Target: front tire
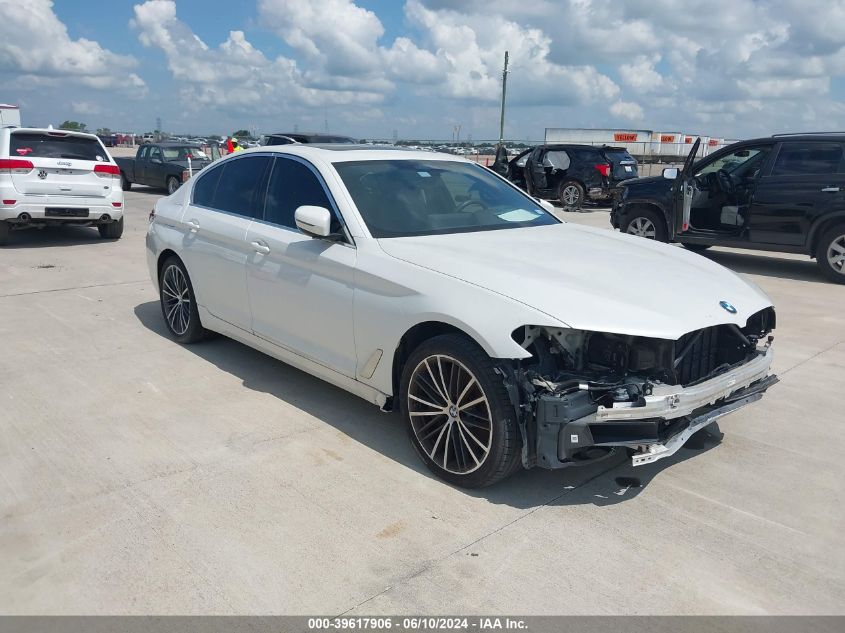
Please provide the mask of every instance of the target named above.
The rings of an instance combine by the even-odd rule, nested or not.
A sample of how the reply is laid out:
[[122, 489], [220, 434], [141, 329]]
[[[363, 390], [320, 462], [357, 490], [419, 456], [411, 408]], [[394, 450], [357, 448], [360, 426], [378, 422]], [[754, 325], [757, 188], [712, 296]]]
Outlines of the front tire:
[[845, 224], [840, 224], [830, 229], [823, 234], [818, 244], [816, 255], [817, 262], [824, 276], [831, 281], [841, 284], [845, 284]]
[[412, 445], [428, 468], [439, 477], [455, 485], [470, 488], [489, 486], [509, 476], [521, 466], [520, 436], [514, 411], [501, 376], [496, 373], [494, 363], [478, 345], [463, 336], [450, 334], [435, 337], [423, 343], [411, 353], [403, 369], [400, 390], [400, 407]]
[[119, 239], [122, 235], [124, 227], [124, 220], [122, 216], [119, 220], [111, 222], [107, 224], [102, 224], [97, 226], [101, 238], [106, 239]]
[[4, 221], [0, 221], [0, 246], [8, 245], [10, 230], [10, 224]]
[[132, 188], [132, 183], [126, 178], [125, 174], [121, 172], [121, 187], [123, 191], [128, 191]]
[[201, 323], [192, 285], [186, 269], [182, 261], [174, 256], [170, 256], [163, 264], [159, 281], [160, 302], [165, 322], [170, 335], [178, 342], [182, 344], [189, 344], [197, 342], [205, 338], [207, 334]]
[[559, 189], [559, 199], [565, 211], [578, 211], [582, 207], [585, 197], [584, 187], [579, 183], [575, 181], [567, 181], [562, 184]]
[[651, 209], [633, 209], [628, 215], [621, 230], [626, 233], [662, 242], [668, 241], [666, 224], [664, 218], [657, 212]]

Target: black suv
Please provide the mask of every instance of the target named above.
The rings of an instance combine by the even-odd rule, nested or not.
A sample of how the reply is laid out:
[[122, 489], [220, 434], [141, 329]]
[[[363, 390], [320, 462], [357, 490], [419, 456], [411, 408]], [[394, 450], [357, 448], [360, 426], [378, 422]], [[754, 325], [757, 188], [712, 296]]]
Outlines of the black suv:
[[586, 200], [596, 201], [610, 199], [613, 189], [623, 181], [638, 177], [637, 162], [624, 148], [617, 147], [564, 144], [539, 145], [521, 153], [507, 163], [506, 167], [494, 164], [494, 169], [535, 197], [550, 200], [559, 200], [564, 207], [573, 210], [579, 209]]
[[263, 136], [259, 144], [263, 146], [282, 145], [297, 143], [311, 144], [358, 143], [358, 141], [350, 137], [338, 135], [315, 133], [311, 134], [291, 133], [276, 133]]
[[698, 161], [693, 161], [701, 140], [695, 143], [682, 169], [664, 169], [663, 176], [625, 182], [615, 197], [611, 214], [612, 225], [625, 232], [665, 242], [678, 242], [693, 250], [700, 251], [714, 245], [806, 254], [816, 259], [825, 276], [838, 283], [845, 283], [845, 133], [779, 135], [736, 143]]

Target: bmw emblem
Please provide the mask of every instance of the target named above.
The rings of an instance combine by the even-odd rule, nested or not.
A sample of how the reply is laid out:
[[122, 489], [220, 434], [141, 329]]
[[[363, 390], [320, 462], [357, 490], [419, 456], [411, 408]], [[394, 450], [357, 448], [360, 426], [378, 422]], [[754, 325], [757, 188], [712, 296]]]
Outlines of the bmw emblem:
[[46, 179], [47, 175], [48, 175], [46, 171], [42, 169], [37, 172], [37, 176], [41, 179]]
[[722, 300], [719, 304], [719, 305], [730, 314], [735, 314], [737, 313], [737, 309], [730, 303], [726, 301]]

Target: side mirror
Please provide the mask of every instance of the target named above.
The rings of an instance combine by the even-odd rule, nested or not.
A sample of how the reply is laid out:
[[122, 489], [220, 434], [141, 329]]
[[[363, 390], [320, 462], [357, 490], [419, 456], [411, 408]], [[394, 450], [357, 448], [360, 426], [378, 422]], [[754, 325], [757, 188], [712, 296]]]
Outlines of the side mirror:
[[315, 238], [323, 238], [328, 237], [331, 233], [331, 224], [332, 216], [330, 211], [323, 207], [309, 205], [305, 205], [297, 208], [295, 212], [295, 222], [300, 231]]
[[679, 168], [665, 168], [662, 173], [663, 177], [666, 179], [673, 180], [678, 178], [679, 172]]
[[553, 204], [546, 200], [536, 198], [537, 202], [542, 208], [548, 212], [553, 214], [555, 209]]

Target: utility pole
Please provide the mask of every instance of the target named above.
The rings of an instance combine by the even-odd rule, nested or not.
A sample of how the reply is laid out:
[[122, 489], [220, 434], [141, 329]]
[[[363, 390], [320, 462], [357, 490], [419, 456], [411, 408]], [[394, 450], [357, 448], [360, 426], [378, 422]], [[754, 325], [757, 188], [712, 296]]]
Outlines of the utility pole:
[[502, 73], [503, 80], [500, 116], [500, 123], [499, 146], [503, 146], [503, 136], [505, 112], [506, 93], [506, 89], [508, 69], [509, 53], [505, 50], [504, 61], [504, 65]]

